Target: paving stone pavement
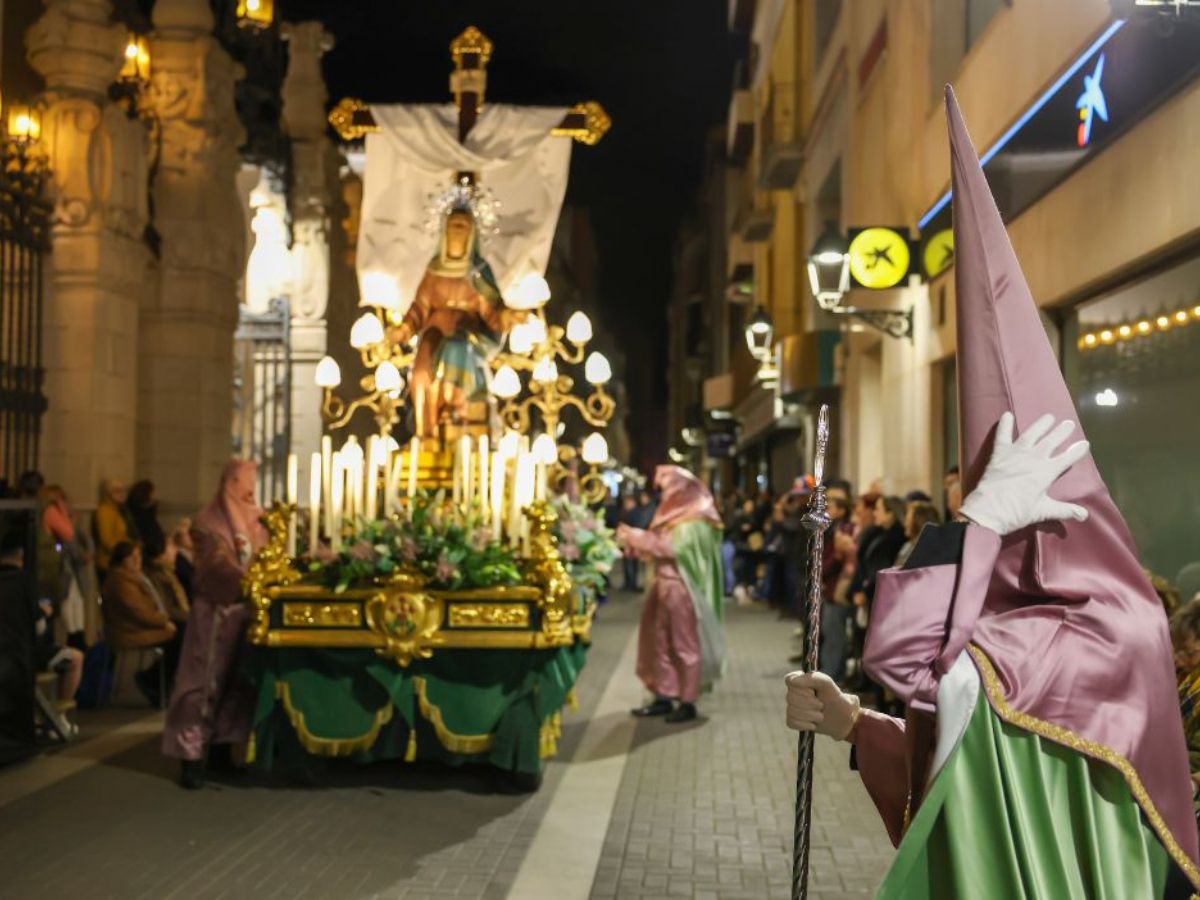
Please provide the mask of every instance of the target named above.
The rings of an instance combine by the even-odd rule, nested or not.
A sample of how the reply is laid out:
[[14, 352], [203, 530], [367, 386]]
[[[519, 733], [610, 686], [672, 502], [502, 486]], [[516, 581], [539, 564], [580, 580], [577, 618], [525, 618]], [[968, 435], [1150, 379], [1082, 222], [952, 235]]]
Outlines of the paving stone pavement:
[[[629, 595], [617, 595], [598, 621], [590, 660], [578, 688], [580, 710], [565, 717], [559, 758], [548, 766], [544, 787], [532, 797], [497, 794], [487, 772], [378, 767], [334, 774], [317, 790], [252, 779], [213, 785], [196, 793], [181, 791], [153, 736], [0, 807], [0, 899], [69, 896], [96, 898], [482, 898], [490, 900], [506, 897], [589, 719], [611, 678], [631, 678], [633, 673], [614, 670], [636, 624], [639, 602]], [[782, 727], [782, 677], [790, 629], [762, 610], [731, 610], [728, 631], [731, 651], [730, 674], [702, 705], [706, 720], [674, 730], [660, 721], [641, 722], [623, 771], [591, 896], [595, 897], [787, 897], [796, 738]], [[879, 821], [840, 748], [819, 742], [813, 898], [869, 897], [892, 852]], [[0, 770], [0, 779], [31, 779], [56, 761], [44, 759]], [[93, 744], [83, 743], [59, 752], [60, 757], [87, 758]]]
[[[700, 699], [701, 721], [683, 728], [654, 720], [642, 721], [624, 772], [591, 895], [593, 899], [646, 897], [743, 898], [789, 898], [797, 750], [797, 737], [783, 726], [783, 677], [792, 668], [785, 661], [793, 626], [762, 609], [727, 607], [728, 671], [712, 695]], [[872, 896], [894, 854], [883, 826], [856, 773], [848, 768], [848, 745], [817, 740], [809, 893], [813, 900], [846, 900]]]

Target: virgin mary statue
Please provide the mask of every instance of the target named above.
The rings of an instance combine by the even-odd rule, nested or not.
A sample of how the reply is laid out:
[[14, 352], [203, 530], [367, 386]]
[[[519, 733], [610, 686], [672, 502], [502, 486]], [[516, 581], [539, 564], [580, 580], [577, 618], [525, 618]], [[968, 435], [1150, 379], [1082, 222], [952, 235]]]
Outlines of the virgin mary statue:
[[446, 215], [438, 251], [430, 262], [416, 292], [415, 298], [393, 337], [405, 344], [415, 335], [419, 341], [412, 371], [412, 392], [418, 436], [424, 439], [437, 436], [441, 422], [467, 423], [470, 402], [485, 398], [488, 380], [487, 358], [498, 349], [504, 334], [520, 314], [506, 307], [491, 269], [479, 252], [477, 224], [469, 207], [455, 207]]

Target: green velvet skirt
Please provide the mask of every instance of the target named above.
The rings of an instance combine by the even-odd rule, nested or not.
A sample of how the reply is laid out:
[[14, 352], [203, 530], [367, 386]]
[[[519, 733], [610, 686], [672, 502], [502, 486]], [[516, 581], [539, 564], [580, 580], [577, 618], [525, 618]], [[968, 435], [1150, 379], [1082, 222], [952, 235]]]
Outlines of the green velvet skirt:
[[981, 692], [964, 735], [931, 785], [924, 802], [910, 824], [877, 898], [974, 898], [1124, 900], [1163, 897], [1170, 864], [1167, 852], [1147, 823], [1119, 771], [1001, 720]]

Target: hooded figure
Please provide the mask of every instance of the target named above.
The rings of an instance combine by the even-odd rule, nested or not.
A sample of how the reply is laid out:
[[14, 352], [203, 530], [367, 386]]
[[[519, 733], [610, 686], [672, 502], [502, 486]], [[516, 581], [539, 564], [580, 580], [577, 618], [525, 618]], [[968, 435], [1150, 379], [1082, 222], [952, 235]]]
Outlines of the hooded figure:
[[905, 721], [862, 710], [824, 675], [788, 675], [789, 724], [854, 742], [860, 773], [899, 850], [878, 897], [1185, 897], [1200, 889], [1196, 821], [1165, 614], [1140, 566], [1130, 536], [1083, 440], [1059, 452], [1078, 418], [951, 91], [946, 93], [952, 155], [962, 467], [965, 500], [956, 523], [926, 527], [903, 568], [881, 572], [863, 665], [909, 704]]
[[254, 555], [267, 543], [268, 533], [260, 521], [262, 513], [255, 500], [257, 464], [243, 460], [232, 460], [225, 465], [217, 495], [198, 515], [191, 531], [194, 544], [194, 596], [163, 736], [163, 754], [183, 761], [182, 783], [192, 789], [202, 785], [206, 750], [213, 744], [226, 745], [244, 742], [249, 736], [253, 697], [237, 677], [239, 658], [251, 612], [242, 601], [241, 580]]
[[702, 482], [685, 469], [675, 466], [658, 466], [654, 484], [661, 493], [661, 500], [647, 531], [621, 524], [616, 537], [626, 550], [646, 559], [654, 565], [640, 622], [637, 673], [647, 689], [656, 695], [653, 702], [632, 712], [639, 716], [665, 715], [668, 722], [683, 722], [696, 718], [695, 703], [702, 689], [708, 689], [722, 673], [725, 652], [722, 625], [723, 582], [721, 550], [722, 523], [711, 494]]
[[459, 421], [466, 421], [468, 403], [485, 395], [488, 382], [487, 359], [499, 346], [510, 319], [489, 265], [479, 253], [477, 224], [469, 208], [455, 208], [446, 216], [438, 252], [429, 263], [412, 303], [394, 337], [401, 344], [419, 335], [419, 342], [412, 369], [412, 389], [417, 416], [416, 431], [422, 438], [434, 436], [444, 410]]

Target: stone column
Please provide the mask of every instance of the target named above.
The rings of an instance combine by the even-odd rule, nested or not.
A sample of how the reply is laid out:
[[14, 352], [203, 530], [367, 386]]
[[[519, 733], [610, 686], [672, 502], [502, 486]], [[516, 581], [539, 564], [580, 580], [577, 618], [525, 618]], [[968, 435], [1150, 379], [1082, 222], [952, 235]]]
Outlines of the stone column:
[[331, 216], [338, 184], [336, 150], [327, 136], [325, 113], [327, 93], [320, 69], [321, 56], [333, 47], [333, 39], [317, 21], [284, 24], [283, 36], [289, 43], [289, 66], [282, 88], [284, 129], [292, 141], [293, 181], [291, 196], [292, 230], [291, 352], [292, 366], [292, 451], [299, 456], [302, 500], [307, 496], [309, 454], [318, 450], [323, 427], [320, 412], [322, 393], [315, 383], [315, 367], [327, 349], [327, 313], [330, 289], [330, 240]]
[[234, 84], [243, 72], [212, 36], [214, 22], [207, 0], [158, 0], [153, 11], [154, 32], [150, 38], [152, 69], [148, 100], [161, 128], [160, 161], [152, 189], [156, 227], [162, 238], [159, 287], [143, 306], [140, 321], [138, 435], [140, 472], [156, 482], [161, 503], [168, 513], [192, 513], [215, 492], [221, 467], [231, 453], [233, 338], [237, 320], [237, 281], [245, 266], [244, 225], [235, 185], [243, 134], [234, 106]]
[[76, 503], [85, 507], [95, 500], [98, 481], [104, 477], [131, 478], [135, 473], [137, 382], [138, 307], [151, 257], [141, 239], [146, 219], [147, 152], [145, 126], [108, 102], [105, 92], [120, 70], [125, 30], [110, 22], [110, 0], [46, 0], [46, 11], [25, 35], [30, 64], [45, 78], [42, 144], [51, 172], [50, 189], [54, 205], [53, 250], [47, 264], [43, 342], [49, 407], [44, 418], [41, 466], [48, 480], [63, 484]]

